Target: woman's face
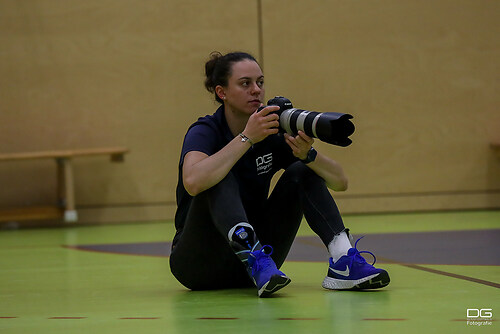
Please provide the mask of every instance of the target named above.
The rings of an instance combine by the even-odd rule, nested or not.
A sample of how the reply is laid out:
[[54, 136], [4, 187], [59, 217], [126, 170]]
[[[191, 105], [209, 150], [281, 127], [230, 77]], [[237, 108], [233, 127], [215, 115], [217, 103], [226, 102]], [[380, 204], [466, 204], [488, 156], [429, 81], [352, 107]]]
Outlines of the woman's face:
[[264, 77], [260, 66], [254, 61], [246, 59], [241, 61], [237, 62], [232, 65], [232, 71], [231, 75], [228, 79], [227, 87], [217, 86], [219, 87], [218, 94], [224, 101], [225, 106], [228, 111], [244, 113], [245, 114], [250, 115], [260, 107], [264, 100], [265, 93], [264, 84]]

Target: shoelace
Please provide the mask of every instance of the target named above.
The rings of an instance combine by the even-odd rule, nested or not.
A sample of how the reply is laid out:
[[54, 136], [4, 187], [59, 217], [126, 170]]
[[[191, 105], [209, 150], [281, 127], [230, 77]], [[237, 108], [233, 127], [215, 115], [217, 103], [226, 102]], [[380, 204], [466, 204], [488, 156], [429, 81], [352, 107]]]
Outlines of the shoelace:
[[355, 253], [351, 260], [350, 267], [352, 267], [352, 265], [355, 260], [360, 263], [366, 263], [366, 261], [362, 255], [360, 254], [365, 253], [370, 254], [373, 258], [374, 260], [372, 264], [371, 263], [372, 267], [376, 262], [376, 258], [374, 254], [372, 252], [368, 251], [359, 251], [357, 248], [357, 243], [365, 236], [363, 236], [357, 239], [353, 248], [355, 249]]
[[[257, 252], [259, 252], [265, 255], [266, 256], [259, 257], [259, 261], [255, 261], [253, 268], [256, 271], [260, 270], [261, 267], [264, 268], [272, 264], [272, 260], [270, 256], [273, 252], [273, 248], [269, 245], [265, 245]], [[264, 249], [270, 249], [269, 253], [264, 252]]]

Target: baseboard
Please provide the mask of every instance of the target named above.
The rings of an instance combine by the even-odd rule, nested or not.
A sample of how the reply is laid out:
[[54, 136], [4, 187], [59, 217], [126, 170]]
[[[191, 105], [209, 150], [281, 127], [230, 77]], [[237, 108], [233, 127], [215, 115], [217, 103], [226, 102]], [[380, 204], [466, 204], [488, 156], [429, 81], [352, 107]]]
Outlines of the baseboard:
[[[432, 211], [468, 210], [479, 209], [500, 209], [500, 192], [491, 192], [459, 193], [402, 194], [388, 195], [348, 195], [334, 194], [335, 199], [342, 214], [375, 213], [408, 212]], [[107, 223], [161, 221], [170, 221], [174, 219], [176, 207], [174, 201], [162, 204], [91, 208], [78, 208], [79, 223]]]
[[453, 193], [436, 193], [418, 194], [370, 195], [350, 196], [334, 195], [339, 208], [342, 213], [376, 213], [438, 211], [488, 209], [500, 209], [500, 191], [487, 191], [485, 192]]
[[93, 224], [106, 223], [124, 223], [141, 222], [164, 221], [173, 221], [176, 208], [175, 203], [165, 203], [163, 204], [141, 204], [113, 206], [107, 206], [87, 208], [86, 207], [78, 208], [78, 214], [79, 216], [78, 223], [89, 223]]
[[[487, 192], [452, 193], [405, 194], [353, 195], [346, 193], [335, 193], [334, 197], [341, 213], [346, 214], [379, 213], [413, 212], [436, 211], [500, 209], [500, 191], [485, 191]], [[87, 207], [83, 206], [77, 207], [78, 221], [74, 223], [65, 223], [61, 219], [25, 221], [19, 222], [14, 220], [0, 224], [0, 228], [14, 228], [20, 227], [60, 226], [94, 224], [107, 224], [173, 221], [176, 209], [175, 202], [163, 202], [161, 203], [149, 203], [124, 204], [112, 206], [97, 206]]]

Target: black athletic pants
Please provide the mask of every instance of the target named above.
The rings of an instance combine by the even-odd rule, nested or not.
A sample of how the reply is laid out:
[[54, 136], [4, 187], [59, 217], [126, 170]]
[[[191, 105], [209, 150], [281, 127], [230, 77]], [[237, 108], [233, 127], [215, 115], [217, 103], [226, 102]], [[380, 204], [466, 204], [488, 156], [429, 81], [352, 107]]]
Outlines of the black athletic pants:
[[228, 231], [239, 222], [247, 222], [252, 225], [262, 245], [271, 245], [274, 250], [272, 257], [278, 267], [282, 265], [289, 251], [297, 232], [303, 215], [313, 231], [322, 239], [325, 245], [329, 244], [334, 236], [345, 229], [338, 209], [323, 180], [301, 162], [296, 162], [287, 168], [277, 183], [266, 203], [259, 212], [246, 213], [240, 200], [239, 187], [234, 176], [231, 172], [218, 184], [194, 197], [178, 242], [174, 245], [170, 258], [171, 271], [181, 284], [192, 290], [219, 289], [252, 286], [243, 263], [237, 257], [228, 242]]

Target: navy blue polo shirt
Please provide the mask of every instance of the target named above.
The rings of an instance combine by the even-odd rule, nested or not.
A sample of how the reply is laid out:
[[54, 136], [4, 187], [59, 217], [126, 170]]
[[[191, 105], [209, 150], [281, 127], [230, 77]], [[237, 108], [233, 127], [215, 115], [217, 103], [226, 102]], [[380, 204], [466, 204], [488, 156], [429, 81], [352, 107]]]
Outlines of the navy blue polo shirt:
[[[278, 171], [287, 167], [298, 159], [293, 156], [291, 148], [286, 143], [282, 134], [270, 135], [261, 142], [257, 143], [244, 154], [231, 170], [239, 185], [243, 205], [247, 213], [262, 207], [263, 202], [267, 199], [272, 177]], [[210, 156], [216, 153], [235, 138], [229, 128], [224, 113], [224, 107], [220, 106], [214, 114], [199, 118], [197, 122], [191, 125], [184, 139], [179, 166], [179, 176], [177, 188], [177, 209], [175, 223], [177, 231], [182, 230], [192, 198], [184, 188], [182, 180], [182, 167], [184, 156], [191, 151], [197, 151], [202, 152]]]

